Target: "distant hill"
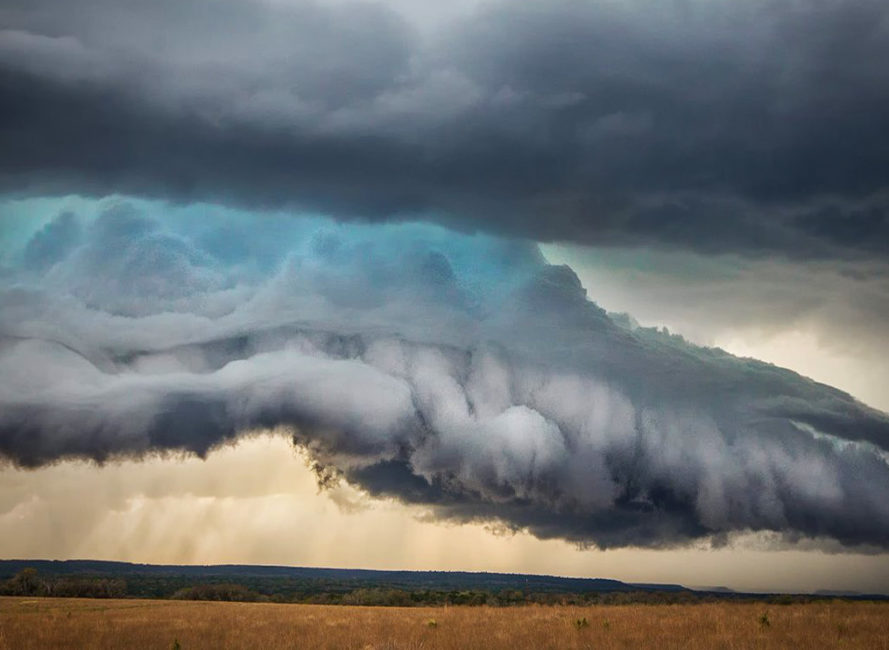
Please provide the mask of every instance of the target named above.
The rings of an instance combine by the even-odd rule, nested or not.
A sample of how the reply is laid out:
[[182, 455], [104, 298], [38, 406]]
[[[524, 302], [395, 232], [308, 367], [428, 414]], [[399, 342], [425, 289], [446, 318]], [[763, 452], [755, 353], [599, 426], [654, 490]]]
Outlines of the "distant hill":
[[[252, 565], [159, 565], [90, 560], [0, 560], [0, 594], [21, 594], [23, 589], [35, 595], [89, 595], [93, 597], [111, 597], [112, 593], [141, 598], [256, 599], [292, 602], [413, 605], [434, 604], [479, 604], [566, 603], [687, 602], [731, 599], [772, 601], [778, 604], [806, 600], [840, 597], [855, 600], [889, 600], [886, 596], [824, 590], [815, 594], [756, 594], [736, 592], [724, 587], [688, 588], [678, 584], [628, 583], [610, 579], [561, 577], [546, 575], [451, 571], [400, 571]], [[35, 569], [37, 573], [23, 582], [21, 577], [13, 579], [25, 568]]]
[[732, 589], [725, 586], [695, 586], [690, 588], [695, 591], [704, 592], [717, 594], [727, 594], [738, 593]]
[[227, 580], [275, 578], [308, 583], [333, 583], [351, 587], [383, 587], [405, 589], [463, 590], [480, 589], [495, 591], [505, 589], [516, 589], [525, 591], [567, 593], [659, 591], [683, 591], [684, 586], [669, 584], [630, 584], [616, 580], [596, 578], [574, 578], [543, 575], [450, 571], [400, 571], [249, 565], [158, 565], [89, 560], [0, 560], [0, 579], [8, 579], [26, 567], [34, 568], [43, 576], [94, 576], [127, 578], [138, 577], [178, 577], [191, 579], [222, 578]]

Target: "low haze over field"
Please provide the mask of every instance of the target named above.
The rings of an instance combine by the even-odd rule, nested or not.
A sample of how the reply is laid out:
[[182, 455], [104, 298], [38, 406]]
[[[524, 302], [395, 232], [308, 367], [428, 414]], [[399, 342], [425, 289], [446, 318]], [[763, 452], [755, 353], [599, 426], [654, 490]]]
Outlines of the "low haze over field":
[[548, 2], [372, 3], [233, 0], [142, 3], [76, 0], [65, 5], [29, 0], [0, 8], [0, 457], [0, 556], [83, 557], [162, 562], [238, 562], [543, 572], [774, 590], [833, 588], [889, 592], [889, 370], [884, 353], [889, 315], [889, 146], [888, 9], [878, 2]]

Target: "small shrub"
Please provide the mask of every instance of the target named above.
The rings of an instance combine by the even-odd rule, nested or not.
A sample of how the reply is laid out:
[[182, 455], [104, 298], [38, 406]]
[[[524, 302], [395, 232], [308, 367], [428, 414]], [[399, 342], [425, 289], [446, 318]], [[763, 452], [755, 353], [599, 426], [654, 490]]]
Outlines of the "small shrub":
[[603, 629], [605, 630], [609, 630], [611, 626], [610, 621], [606, 619], [606, 620], [603, 621]]
[[759, 622], [761, 627], [764, 628], [769, 627], [771, 623], [770, 622], [767, 611], [766, 613], [765, 611], [759, 618]]
[[171, 645], [170, 650], [182, 650], [180, 643], [179, 644], [178, 639], [174, 639], [173, 643]]
[[582, 617], [573, 621], [573, 626], [578, 630], [580, 630], [589, 627], [589, 623], [586, 617]]
[[437, 628], [438, 624], [436, 620], [434, 619], [429, 619], [426, 624], [428, 628]]

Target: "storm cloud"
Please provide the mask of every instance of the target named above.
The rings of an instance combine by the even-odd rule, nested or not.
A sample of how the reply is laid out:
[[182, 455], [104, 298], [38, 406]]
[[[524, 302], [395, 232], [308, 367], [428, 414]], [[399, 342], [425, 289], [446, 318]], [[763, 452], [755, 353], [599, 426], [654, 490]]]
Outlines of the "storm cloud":
[[583, 244], [642, 245], [758, 255], [778, 253], [795, 258], [885, 258], [889, 231], [889, 145], [889, 6], [878, 0], [803, 3], [790, 0], [658, 2], [481, 2], [434, 27], [420, 26], [403, 5], [219, 0], [175, 2], [9, 0], [0, 12], [0, 189], [29, 195], [76, 192], [101, 196], [118, 193], [256, 207], [298, 207], [358, 220], [431, 219], [460, 229]]
[[105, 200], [89, 216], [64, 212], [7, 255], [0, 307], [0, 453], [18, 465], [37, 466], [72, 456], [108, 460], [176, 449], [202, 454], [256, 428], [286, 427], [327, 475], [338, 476], [374, 494], [428, 506], [436, 516], [457, 521], [494, 521], [544, 538], [555, 537], [598, 546], [677, 546], [699, 539], [721, 542], [742, 531], [774, 531], [788, 539], [811, 538], [854, 547], [886, 549], [889, 537], [889, 417], [837, 390], [765, 363], [690, 344], [677, 335], [636, 326], [629, 316], [606, 313], [590, 300], [570, 267], [548, 265], [532, 242], [450, 232], [423, 224], [355, 225], [319, 218], [287, 219], [214, 208]]

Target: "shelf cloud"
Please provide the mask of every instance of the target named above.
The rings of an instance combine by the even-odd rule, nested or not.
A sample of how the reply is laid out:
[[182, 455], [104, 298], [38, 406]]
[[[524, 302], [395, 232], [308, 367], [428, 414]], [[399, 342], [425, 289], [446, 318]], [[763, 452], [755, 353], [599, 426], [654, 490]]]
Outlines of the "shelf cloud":
[[810, 538], [850, 548], [888, 548], [889, 514], [889, 417], [828, 386], [765, 363], [694, 345], [666, 331], [640, 327], [627, 315], [607, 313], [590, 300], [571, 268], [547, 264], [534, 244], [521, 239], [464, 234], [421, 223], [362, 225], [318, 217], [294, 219], [195, 205], [183, 208], [142, 201], [107, 200], [97, 204], [95, 217], [63, 212], [5, 257], [0, 310], [0, 453], [15, 464], [33, 467], [76, 456], [105, 461], [179, 449], [200, 454], [255, 429], [284, 428], [312, 454], [322, 475], [346, 480], [373, 494], [427, 506], [436, 517], [458, 521], [492, 521], [537, 535], [604, 547], [630, 546], [669, 547], [704, 539], [718, 544], [743, 531], [773, 531], [789, 539]]

